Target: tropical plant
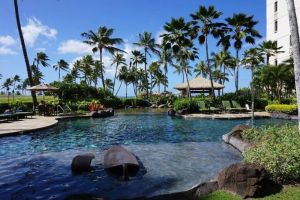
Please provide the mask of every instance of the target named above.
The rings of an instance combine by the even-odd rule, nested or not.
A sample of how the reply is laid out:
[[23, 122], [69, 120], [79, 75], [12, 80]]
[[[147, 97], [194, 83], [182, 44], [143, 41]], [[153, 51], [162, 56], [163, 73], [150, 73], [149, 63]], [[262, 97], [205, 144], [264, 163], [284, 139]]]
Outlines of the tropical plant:
[[105, 82], [106, 89], [111, 90], [113, 90], [113, 81], [110, 79], [106, 79]]
[[13, 88], [12, 92], [13, 96], [13, 102], [14, 100], [15, 93], [16, 83], [17, 83], [21, 81], [21, 79], [19, 75], [15, 75], [12, 79], [11, 81], [12, 81]]
[[48, 56], [43, 52], [38, 52], [35, 58], [34, 59], [33, 64], [31, 65], [36, 65], [36, 66], [39, 71], [39, 67], [40, 63], [43, 67], [47, 67], [51, 65], [47, 62], [50, 60]]
[[127, 98], [127, 89], [130, 82], [129, 75], [130, 74], [128, 69], [127, 66], [125, 66], [125, 65], [121, 67], [118, 75], [118, 78], [121, 83], [118, 90], [116, 94], [117, 95], [120, 89], [123, 82], [124, 82], [126, 89], [126, 100]]
[[91, 78], [93, 71], [92, 66], [95, 64], [92, 56], [91, 55], [87, 55], [85, 56], [84, 56], [80, 62], [79, 69], [79, 71], [81, 71], [83, 75], [84, 81], [85, 84], [90, 85], [91, 85], [92, 80], [92, 76]]
[[254, 81], [254, 70], [261, 65], [261, 64], [264, 61], [262, 53], [256, 48], [252, 48], [244, 52], [244, 57], [242, 61], [242, 62], [245, 66], [247, 68], [251, 70], [251, 85], [250, 83], [251, 89], [251, 104], [252, 120], [254, 120], [254, 98], [255, 94]]
[[278, 53], [282, 53], [285, 51], [281, 51], [279, 50], [283, 48], [282, 46], [280, 47], [277, 46], [277, 41], [273, 41], [269, 40], [270, 41], [263, 41], [262, 44], [259, 45], [258, 49], [266, 58], [266, 64], [269, 65], [270, 63], [270, 58], [273, 56], [277, 55]]
[[2, 88], [5, 88], [7, 93], [8, 100], [8, 104], [9, 102], [10, 88], [13, 84], [13, 80], [11, 78], [7, 78], [5, 82], [3, 83]]
[[240, 60], [239, 55], [242, 48], [244, 42], [251, 44], [255, 44], [255, 39], [257, 38], [261, 38], [261, 36], [258, 31], [254, 29], [255, 25], [259, 22], [253, 20], [253, 16], [247, 16], [246, 14], [242, 13], [237, 13], [239, 14], [235, 14], [230, 18], [226, 18], [227, 26], [227, 31], [221, 34], [221, 38], [218, 43], [218, 45], [223, 45], [224, 49], [228, 49], [231, 45], [231, 40], [233, 40], [233, 45], [236, 51], [236, 67], [234, 68], [235, 80], [235, 86], [237, 92], [239, 88], [239, 70]]
[[[168, 49], [166, 49], [162, 46], [160, 46], [160, 50], [158, 56], [159, 58], [159, 62], [162, 66], [163, 64], [164, 71], [164, 75], [165, 79], [164, 83], [167, 83], [168, 81], [167, 72], [168, 74], [168, 65], [173, 65], [173, 57], [171, 51]], [[168, 91], [167, 90], [167, 84], [164, 84], [164, 92]]]
[[[20, 39], [22, 50], [26, 66], [27, 73], [28, 77], [29, 85], [32, 86], [34, 85], [33, 80], [31, 68], [29, 61], [27, 52], [25, 43], [21, 26], [19, 14], [18, 4], [18, 0], [14, 0], [14, 7], [16, 19], [17, 27]], [[33, 99], [33, 105], [34, 107], [37, 106], [37, 100], [35, 91], [31, 91], [32, 101]]]
[[197, 64], [196, 65], [194, 71], [195, 74], [196, 72], [196, 77], [202, 76], [203, 78], [207, 78], [208, 74], [209, 74], [209, 70], [207, 65], [205, 61], [201, 61]]
[[118, 71], [118, 67], [122, 64], [122, 65], [126, 65], [126, 59], [124, 58], [124, 54], [120, 53], [115, 53], [113, 56], [113, 60], [111, 65], [115, 65], [114, 64], [116, 65], [115, 70], [114, 78], [113, 83], [113, 87], [112, 92], [114, 95], [115, 87], [115, 83], [117, 76]]
[[61, 74], [61, 70], [63, 71], [67, 71], [69, 69], [69, 65], [65, 60], [61, 59], [52, 67], [56, 70], [54, 71], [58, 71], [59, 77], [58, 81], [59, 80], [60, 81]]
[[92, 49], [93, 53], [99, 52], [101, 68], [100, 72], [102, 83], [103, 88], [105, 89], [104, 67], [103, 64], [103, 51], [106, 51], [112, 55], [116, 52], [125, 52], [115, 46], [124, 42], [121, 38], [112, 38], [112, 35], [114, 31], [114, 29], [108, 28], [106, 26], [102, 26], [98, 28], [97, 32], [93, 32], [91, 29], [89, 32], [85, 32], [81, 34], [86, 40], [84, 42], [94, 47]]
[[157, 54], [160, 52], [157, 50], [158, 46], [155, 42], [155, 40], [152, 36], [152, 33], [147, 32], [143, 32], [145, 33], [139, 34], [139, 40], [136, 44], [135, 42], [134, 44], [143, 48], [144, 50], [144, 64], [145, 78], [147, 87], [146, 94], [147, 100], [149, 97], [148, 78], [147, 71], [147, 55], [151, 56], [150, 52]]
[[223, 23], [215, 22], [223, 13], [216, 10], [214, 6], [210, 6], [207, 8], [204, 6], [200, 6], [197, 12], [191, 15], [194, 21], [195, 26], [194, 29], [198, 37], [199, 44], [201, 45], [205, 44], [206, 54], [206, 59], [211, 85], [212, 91], [211, 89], [211, 94], [213, 97], [215, 96], [214, 91], [212, 72], [210, 63], [209, 53], [208, 36], [211, 35], [216, 38], [220, 36], [220, 30], [221, 32], [222, 28], [224, 25]]
[[286, 0], [287, 4], [287, 7], [289, 15], [289, 21], [291, 33], [291, 38], [293, 54], [294, 63], [294, 67], [296, 87], [296, 92], [298, 104], [298, 111], [299, 133], [300, 135], [300, 78], [299, 80], [300, 74], [300, 48], [299, 29], [296, 12], [295, 4], [294, 0]]

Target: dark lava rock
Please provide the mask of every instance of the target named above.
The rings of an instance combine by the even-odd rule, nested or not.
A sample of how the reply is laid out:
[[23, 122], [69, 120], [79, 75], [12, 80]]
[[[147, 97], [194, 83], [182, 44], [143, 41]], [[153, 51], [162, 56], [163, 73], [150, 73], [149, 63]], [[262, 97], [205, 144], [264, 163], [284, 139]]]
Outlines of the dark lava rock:
[[175, 116], [176, 115], [176, 111], [175, 113], [174, 108], [173, 110], [172, 108], [168, 110], [168, 115], [171, 116]]
[[285, 113], [278, 112], [274, 112], [272, 113], [271, 114], [271, 118], [280, 119], [290, 120], [291, 118], [291, 116]]
[[73, 158], [71, 166], [72, 166], [72, 171], [77, 172], [86, 172], [91, 171], [92, 167], [91, 166], [91, 161], [96, 157], [93, 154], [89, 153], [85, 154], [78, 155]]
[[225, 189], [235, 193], [239, 195], [243, 198], [254, 197], [260, 197], [272, 193], [280, 191], [281, 186], [270, 180], [267, 171], [263, 167], [252, 164], [238, 163], [240, 164], [234, 164], [223, 170], [218, 174], [218, 184], [220, 189]]
[[181, 109], [183, 110], [179, 110], [175, 113], [180, 116], [180, 115], [184, 115], [188, 114], [188, 110], [186, 109]]
[[230, 132], [231, 134], [229, 135], [240, 139], [242, 138], [241, 135], [242, 132], [251, 128], [250, 126], [246, 125], [236, 125]]
[[114, 116], [114, 109], [111, 108], [106, 110], [102, 110], [96, 111], [91, 113], [91, 116], [94, 118], [102, 118]]
[[95, 118], [99, 117], [99, 115], [97, 111], [93, 111], [92, 113], [91, 111], [91, 115], [94, 119]]

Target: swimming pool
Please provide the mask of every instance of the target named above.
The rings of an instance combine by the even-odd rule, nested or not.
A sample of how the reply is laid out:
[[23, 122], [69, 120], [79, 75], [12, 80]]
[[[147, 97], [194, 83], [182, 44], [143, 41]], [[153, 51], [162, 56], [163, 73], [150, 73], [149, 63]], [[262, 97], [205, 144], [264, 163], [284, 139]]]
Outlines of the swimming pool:
[[[163, 112], [142, 111], [120, 112], [111, 118], [99, 119], [78, 119], [60, 122], [56, 127], [30, 134], [0, 138], [0, 199], [52, 199], [62, 199], [72, 194], [87, 193], [112, 199], [138, 197], [143, 195], [150, 196], [189, 189], [196, 184], [211, 179], [217, 171], [230, 164], [241, 160], [241, 155], [233, 148], [221, 142], [221, 136], [229, 131], [234, 126], [238, 124], [250, 124], [251, 120], [225, 120], [185, 119], [169, 117]], [[101, 164], [104, 150], [108, 148], [113, 144], [122, 144], [138, 156], [143, 166], [137, 177], [127, 183], [121, 182], [106, 175]], [[71, 174], [70, 166], [71, 160], [76, 154], [90, 152], [96, 155], [94, 162], [95, 168], [92, 172], [78, 175]], [[256, 126], [283, 123], [294, 123], [290, 121], [264, 119], [255, 120]]]

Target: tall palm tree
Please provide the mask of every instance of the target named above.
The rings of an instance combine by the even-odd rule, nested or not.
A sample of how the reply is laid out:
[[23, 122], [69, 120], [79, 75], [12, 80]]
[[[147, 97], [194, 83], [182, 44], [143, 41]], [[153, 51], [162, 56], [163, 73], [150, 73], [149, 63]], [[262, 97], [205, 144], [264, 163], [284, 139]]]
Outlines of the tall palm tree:
[[262, 52], [265, 55], [266, 59], [266, 64], [269, 65], [270, 63], [270, 57], [277, 55], [278, 53], [282, 53], [285, 51], [281, 51], [279, 50], [283, 48], [282, 46], [278, 47], [277, 45], [277, 41], [273, 41], [269, 40], [270, 41], [263, 41], [262, 44], [259, 45], [258, 50]]
[[113, 81], [110, 79], [106, 79], [105, 82], [106, 87], [108, 90], [112, 90], [113, 88]]
[[117, 76], [118, 71], [118, 67], [122, 64], [122, 65], [126, 65], [126, 59], [124, 58], [124, 54], [120, 53], [115, 53], [113, 56], [113, 60], [111, 65], [115, 65], [114, 64], [116, 65], [115, 69], [115, 73], [113, 82], [113, 86], [112, 93], [114, 94], [115, 87], [115, 83]]
[[69, 69], [69, 65], [65, 60], [61, 59], [52, 67], [55, 69], [56, 72], [58, 70], [59, 77], [59, 81], [60, 81], [61, 75], [61, 70], [63, 71], [67, 71]]
[[150, 96], [151, 98], [153, 87], [156, 85], [153, 85], [153, 79], [158, 76], [160, 76], [157, 74], [161, 74], [160, 66], [159, 62], [153, 62], [149, 65], [149, 69], [148, 69], [150, 76]]
[[[145, 58], [144, 62], [145, 66], [144, 67], [145, 75], [145, 79], [148, 85], [147, 65], [147, 53], [150, 57], [151, 56], [150, 52], [157, 54], [160, 52], [157, 50], [158, 46], [155, 42], [155, 40], [152, 36], [152, 33], [146, 32], [142, 33], [144, 34], [139, 34], [139, 40], [136, 44], [135, 42], [134, 44], [143, 48], [144, 50], [144, 58]], [[148, 100], [149, 97], [149, 89], [147, 85], [146, 96]]]
[[198, 10], [195, 14], [190, 14], [193, 19], [196, 26], [194, 27], [198, 35], [199, 44], [201, 45], [205, 44], [206, 54], [206, 59], [211, 85], [212, 91], [211, 89], [211, 94], [213, 97], [215, 96], [214, 91], [212, 72], [210, 63], [209, 52], [208, 40], [208, 36], [211, 35], [215, 37], [219, 37], [219, 33], [221, 29], [224, 25], [223, 23], [215, 22], [223, 13], [216, 10], [214, 6], [210, 6], [207, 8], [204, 6], [200, 6]]
[[41, 80], [43, 80], [44, 75], [37, 66], [38, 65], [31, 65], [32, 76], [34, 85], [37, 85], [41, 83]]
[[262, 53], [256, 48], [252, 48], [244, 52], [244, 57], [242, 61], [242, 62], [245, 66], [247, 68], [251, 70], [251, 105], [252, 119], [254, 119], [254, 92], [255, 94], [254, 87], [254, 70], [258, 67], [259, 67], [262, 62], [263, 64], [264, 59]]
[[[21, 43], [21, 45], [25, 62], [26, 66], [27, 73], [30, 86], [33, 86], [33, 80], [31, 68], [29, 61], [29, 60], [28, 56], [24, 39], [20, 21], [18, 5], [18, 0], [14, 0], [14, 7], [16, 19], [17, 26], [20, 39]], [[35, 91], [31, 91], [31, 94], [33, 102], [33, 107], [37, 106], [37, 100]]]
[[[127, 67], [128, 66], [122, 66], [120, 69], [118, 76], [118, 78], [122, 85], [122, 82], [124, 82], [126, 87], [126, 100], [127, 98], [127, 92], [128, 84], [130, 83], [129, 76], [129, 71]], [[117, 95], [121, 86], [121, 84], [116, 94]]]
[[85, 32], [80, 35], [86, 39], [84, 42], [94, 47], [92, 48], [93, 53], [99, 52], [101, 68], [101, 73], [100, 73], [102, 81], [102, 85], [105, 90], [104, 66], [103, 65], [103, 52], [106, 51], [112, 55], [116, 52], [124, 52], [124, 51], [114, 46], [121, 44], [124, 41], [120, 38], [112, 38], [112, 35], [114, 31], [114, 29], [108, 28], [106, 26], [102, 26], [98, 28], [97, 32], [93, 32], [91, 29], [89, 32]]
[[9, 102], [9, 94], [10, 96], [9, 92], [10, 88], [13, 84], [13, 80], [11, 78], [7, 78], [5, 82], [3, 83], [2, 88], [5, 88], [7, 93], [8, 99], [8, 104]]
[[197, 64], [196, 65], [194, 71], [195, 74], [196, 72], [196, 77], [201, 76], [204, 78], [208, 78], [207, 77], [209, 73], [209, 70], [207, 65], [205, 61], [201, 61]]
[[[162, 64], [164, 69], [164, 76], [166, 80], [165, 79], [165, 83], [169, 82], [168, 81], [167, 72], [168, 74], [168, 64], [173, 65], [173, 58], [172, 54], [170, 50], [166, 49], [162, 46], [160, 46], [160, 50], [158, 55], [160, 64]], [[164, 92], [166, 92], [167, 88], [167, 84], [165, 84], [164, 85]]]
[[226, 18], [227, 25], [227, 29], [226, 33], [222, 34], [222, 36], [219, 42], [218, 41], [218, 45], [222, 44], [222, 46], [226, 49], [228, 49], [231, 45], [231, 40], [233, 40], [233, 45], [236, 51], [236, 66], [234, 70], [235, 76], [235, 84], [236, 92], [238, 91], [239, 87], [239, 68], [240, 62], [239, 55], [242, 48], [244, 42], [251, 44], [255, 44], [255, 40], [256, 38], [260, 38], [262, 37], [256, 29], [254, 29], [255, 25], [259, 22], [253, 20], [253, 16], [247, 16], [246, 14], [242, 13], [237, 13], [239, 14], [235, 14], [230, 18]]
[[92, 66], [94, 65], [94, 61], [92, 56], [91, 55], [87, 55], [83, 57], [81, 61], [80, 69], [78, 69], [82, 72], [85, 84], [90, 85], [91, 85], [91, 78], [93, 71]]
[[182, 68], [188, 84], [188, 89], [187, 93], [190, 99], [191, 99], [189, 82], [188, 79], [188, 72], [189, 62], [190, 60], [194, 60], [196, 58], [196, 54], [195, 50], [196, 50], [193, 45], [192, 38], [190, 33], [191, 27], [191, 22], [185, 22], [184, 18], [180, 18], [176, 19], [172, 18], [170, 22], [165, 24], [164, 27], [166, 33], [162, 35], [163, 39], [163, 44], [164, 48], [171, 50], [175, 58]]
[[287, 4], [288, 14], [289, 12], [289, 18], [291, 33], [291, 37], [293, 54], [294, 66], [295, 76], [296, 90], [298, 106], [298, 112], [299, 132], [300, 135], [300, 45], [299, 34], [299, 30], [294, 0], [286, 0]]
[[20, 76], [19, 75], [15, 75], [12, 80], [13, 88], [12, 92], [13, 96], [13, 100], [14, 102], [15, 91], [16, 83], [20, 82], [21, 80]]
[[139, 64], [141, 64], [145, 62], [145, 58], [143, 54], [139, 51], [138, 50], [134, 50], [131, 52], [132, 56], [131, 59], [132, 65], [136, 67], [137, 68]]
[[39, 68], [40, 63], [43, 67], [47, 67], [51, 65], [47, 62], [50, 60], [48, 56], [43, 52], [38, 52], [35, 58], [34, 59], [33, 65], [37, 65], [36, 66], [39, 70]]

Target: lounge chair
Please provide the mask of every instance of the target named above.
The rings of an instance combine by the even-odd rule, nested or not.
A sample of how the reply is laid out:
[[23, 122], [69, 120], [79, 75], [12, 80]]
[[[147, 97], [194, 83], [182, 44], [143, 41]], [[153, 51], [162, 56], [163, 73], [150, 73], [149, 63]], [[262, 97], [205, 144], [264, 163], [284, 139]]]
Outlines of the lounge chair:
[[239, 111], [240, 110], [235, 108], [231, 105], [230, 101], [222, 101], [222, 105], [226, 112], [227, 111], [230, 113], [238, 113]]
[[210, 113], [210, 109], [208, 108], [207, 107], [204, 101], [197, 101], [198, 109], [199, 107], [199, 112], [204, 113]]
[[232, 104], [234, 109], [238, 109], [239, 112], [246, 112], [249, 111], [245, 108], [241, 107], [241, 105], [236, 101], [232, 101]]

